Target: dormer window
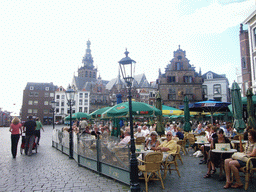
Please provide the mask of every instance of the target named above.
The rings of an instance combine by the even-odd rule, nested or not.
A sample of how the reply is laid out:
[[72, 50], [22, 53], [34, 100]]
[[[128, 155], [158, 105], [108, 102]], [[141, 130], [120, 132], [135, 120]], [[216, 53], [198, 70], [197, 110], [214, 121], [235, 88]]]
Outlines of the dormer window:
[[30, 90], [34, 90], [34, 87], [32, 86], [30, 86]]
[[45, 87], [45, 91], [49, 91], [49, 87]]
[[213, 79], [213, 74], [211, 73], [207, 73], [206, 78], [209, 79]]

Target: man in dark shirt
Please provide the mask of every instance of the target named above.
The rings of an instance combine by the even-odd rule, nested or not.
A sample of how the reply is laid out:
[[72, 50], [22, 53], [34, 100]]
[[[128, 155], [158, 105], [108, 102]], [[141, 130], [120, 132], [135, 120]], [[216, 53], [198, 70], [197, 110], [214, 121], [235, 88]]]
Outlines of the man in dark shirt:
[[35, 136], [36, 122], [32, 120], [32, 116], [29, 116], [29, 120], [25, 122], [24, 126], [25, 130], [25, 136], [26, 140], [25, 149], [25, 154], [29, 156], [33, 155], [32, 154], [32, 151], [33, 145], [35, 141]]

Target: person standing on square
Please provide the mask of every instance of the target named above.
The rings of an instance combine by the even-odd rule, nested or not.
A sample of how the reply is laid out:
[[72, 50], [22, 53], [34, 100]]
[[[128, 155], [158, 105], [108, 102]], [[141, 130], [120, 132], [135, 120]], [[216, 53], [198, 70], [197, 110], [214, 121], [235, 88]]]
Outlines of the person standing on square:
[[12, 123], [11, 123], [9, 131], [11, 132], [11, 149], [13, 158], [16, 158], [17, 152], [17, 147], [21, 132], [22, 132], [22, 126], [20, 122], [20, 119], [16, 117], [12, 120]]
[[34, 121], [33, 120], [32, 116], [29, 116], [29, 120], [25, 122], [24, 126], [25, 130], [25, 136], [26, 140], [25, 149], [25, 154], [29, 156], [33, 155], [32, 154], [32, 150], [35, 139], [35, 132], [36, 126], [36, 122]]

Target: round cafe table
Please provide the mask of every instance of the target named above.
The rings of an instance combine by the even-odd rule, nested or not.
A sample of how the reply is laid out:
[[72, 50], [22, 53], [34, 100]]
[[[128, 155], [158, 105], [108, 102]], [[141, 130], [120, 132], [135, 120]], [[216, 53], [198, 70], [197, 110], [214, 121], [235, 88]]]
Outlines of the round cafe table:
[[222, 150], [212, 149], [211, 151], [214, 153], [218, 153], [222, 154], [220, 156], [220, 172], [219, 177], [221, 178], [223, 170], [224, 170], [224, 160], [226, 159], [223, 159], [223, 154], [230, 154], [230, 156], [234, 153], [238, 151], [236, 149], [232, 149], [226, 150], [228, 151]]
[[[238, 150], [240, 142], [240, 140], [233, 140], [230, 142], [234, 144], [234, 148]], [[247, 140], [242, 140], [241, 143], [243, 144], [247, 143]]]

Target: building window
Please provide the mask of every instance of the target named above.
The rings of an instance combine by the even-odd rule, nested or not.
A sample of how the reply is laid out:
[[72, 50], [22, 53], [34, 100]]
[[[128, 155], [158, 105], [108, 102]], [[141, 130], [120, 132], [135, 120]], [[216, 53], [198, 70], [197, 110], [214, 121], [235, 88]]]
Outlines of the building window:
[[94, 71], [93, 76], [93, 78], [96, 78], [96, 73]]
[[169, 82], [167, 83], [172, 83], [176, 82], [175, 76], [169, 76], [167, 80]]
[[215, 84], [213, 87], [214, 94], [221, 94], [221, 85], [219, 84]]
[[47, 92], [46, 91], [44, 95], [46, 96], [44, 97], [49, 97], [49, 93]]
[[28, 109], [28, 113], [32, 113], [32, 109]]
[[168, 99], [171, 100], [176, 100], [176, 94], [168, 94]]
[[59, 108], [56, 108], [56, 113], [59, 113]]
[[85, 99], [84, 101], [84, 105], [88, 105], [88, 99]]
[[60, 99], [60, 95], [56, 95], [56, 99]]
[[90, 70], [89, 76], [91, 79], [91, 72]]
[[88, 71], [85, 72], [85, 77], [88, 77]]
[[247, 65], [246, 67], [246, 61], [244, 57], [242, 59], [242, 68], [245, 69], [246, 69]]
[[101, 92], [102, 91], [102, 87], [97, 87], [97, 92]]
[[49, 87], [45, 87], [45, 91], [49, 91]]
[[34, 96], [34, 92], [30, 92], [29, 95], [29, 97], [33, 97]]
[[192, 76], [184, 76], [184, 82], [187, 83], [192, 83], [193, 81], [193, 80]]
[[59, 106], [59, 102], [57, 100], [56, 105], [57, 106]]
[[64, 106], [64, 102], [61, 102], [61, 106]]
[[84, 107], [84, 112], [87, 113], [88, 108], [86, 107]]
[[48, 110], [46, 109], [44, 109], [43, 112], [44, 114], [48, 114]]
[[183, 64], [180, 62], [176, 62], [175, 65], [175, 70], [182, 70], [183, 68]]
[[192, 88], [186, 88], [186, 94], [192, 94]]
[[28, 103], [28, 105], [33, 105], [33, 101], [31, 100], [29, 100]]
[[30, 90], [34, 90], [34, 87], [32, 86], [30, 86]]
[[213, 79], [213, 74], [211, 73], [207, 73], [206, 78], [207, 79]]
[[38, 97], [39, 93], [38, 92], [34, 92], [34, 96], [37, 97]]
[[254, 38], [254, 45], [256, 48], [256, 28], [254, 28], [253, 30], [254, 34], [253, 32]]
[[64, 114], [64, 108], [61, 108], [61, 114]]
[[79, 107], [79, 112], [82, 112], [82, 107]]
[[61, 99], [65, 100], [63, 99], [65, 99], [65, 95], [61, 95]]
[[203, 91], [203, 94], [206, 95], [207, 95], [207, 85], [203, 85], [202, 87]]
[[48, 105], [50, 103], [48, 101], [44, 101], [44, 105]]
[[50, 93], [50, 97], [54, 97], [54, 93]]
[[34, 102], [34, 105], [38, 105], [38, 101], [36, 99]]
[[85, 93], [84, 96], [84, 98], [88, 98], [88, 93]]
[[33, 109], [33, 113], [36, 114], [37, 114], [38, 110], [37, 109]]
[[83, 93], [79, 93], [79, 98], [83, 98]]
[[82, 105], [82, 99], [79, 100], [79, 105]]

